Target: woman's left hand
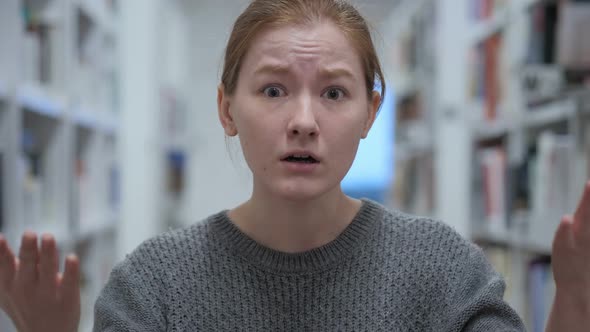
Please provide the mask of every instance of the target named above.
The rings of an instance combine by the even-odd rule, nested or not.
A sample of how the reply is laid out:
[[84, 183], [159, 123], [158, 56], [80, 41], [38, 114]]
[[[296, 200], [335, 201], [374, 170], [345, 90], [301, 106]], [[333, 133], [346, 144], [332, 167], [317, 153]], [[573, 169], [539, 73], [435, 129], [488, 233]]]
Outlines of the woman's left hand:
[[556, 293], [547, 331], [587, 331], [590, 324], [590, 181], [585, 186], [584, 192], [574, 215], [563, 217], [557, 231], [553, 242], [552, 257], [552, 266], [556, 287]]

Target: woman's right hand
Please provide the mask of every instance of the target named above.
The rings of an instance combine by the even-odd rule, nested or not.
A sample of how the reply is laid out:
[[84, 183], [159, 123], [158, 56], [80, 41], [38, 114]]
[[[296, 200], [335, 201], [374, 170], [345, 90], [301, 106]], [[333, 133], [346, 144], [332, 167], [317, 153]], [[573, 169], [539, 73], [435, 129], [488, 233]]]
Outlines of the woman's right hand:
[[36, 233], [24, 232], [22, 239], [21, 246], [18, 257], [13, 254], [8, 245], [5, 238], [0, 234], [0, 308], [8, 314], [19, 332], [77, 332], [80, 316], [79, 263], [77, 257], [73, 255], [67, 257], [65, 263], [65, 270], [63, 274], [59, 273], [58, 256], [55, 238], [47, 234], [42, 236], [41, 245], [39, 250]]

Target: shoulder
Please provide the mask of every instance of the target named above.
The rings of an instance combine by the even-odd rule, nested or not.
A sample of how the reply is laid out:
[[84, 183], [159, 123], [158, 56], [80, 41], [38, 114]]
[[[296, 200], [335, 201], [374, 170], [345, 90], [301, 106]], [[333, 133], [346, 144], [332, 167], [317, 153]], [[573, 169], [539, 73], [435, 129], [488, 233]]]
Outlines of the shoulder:
[[424, 216], [409, 214], [393, 208], [386, 207], [374, 202], [370, 203], [378, 206], [381, 211], [379, 226], [383, 232], [390, 233], [395, 240], [408, 241], [423, 244], [428, 244], [429, 247], [454, 247], [466, 249], [470, 249], [473, 245], [470, 241], [457, 232], [451, 225], [435, 218]]
[[408, 214], [397, 210], [384, 208], [380, 231], [385, 242], [381, 241], [381, 252], [385, 252], [397, 271], [404, 271], [406, 276], [420, 276], [413, 281], [420, 284], [419, 289], [427, 291], [449, 301], [458, 303], [473, 296], [482, 289], [483, 298], [497, 297], [501, 298], [505, 285], [502, 277], [493, 267], [480, 247], [460, 234], [450, 225], [440, 220], [433, 218]]
[[376, 235], [381, 239], [380, 243], [381, 249], [386, 251], [393, 257], [403, 257], [408, 264], [419, 264], [424, 268], [461, 270], [476, 265], [486, 264], [483, 252], [479, 247], [459, 233], [450, 225], [435, 218], [410, 214], [372, 202], [382, 211], [378, 220]]
[[226, 211], [220, 211], [191, 225], [168, 231], [148, 239], [144, 241], [130, 253], [125, 256], [124, 260], [119, 263], [118, 266], [136, 267], [149, 268], [153, 270], [168, 270], [179, 263], [184, 263], [186, 259], [196, 260], [208, 254], [211, 249], [211, 245], [215, 242], [212, 229]]

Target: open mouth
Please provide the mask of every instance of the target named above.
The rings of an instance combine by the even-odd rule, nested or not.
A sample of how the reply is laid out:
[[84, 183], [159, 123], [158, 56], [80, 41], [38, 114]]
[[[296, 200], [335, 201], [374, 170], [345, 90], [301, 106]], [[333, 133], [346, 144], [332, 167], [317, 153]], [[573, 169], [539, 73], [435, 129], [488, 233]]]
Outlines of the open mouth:
[[288, 162], [301, 163], [305, 163], [309, 164], [318, 163], [318, 161], [311, 156], [305, 155], [292, 155], [285, 158], [282, 160]]

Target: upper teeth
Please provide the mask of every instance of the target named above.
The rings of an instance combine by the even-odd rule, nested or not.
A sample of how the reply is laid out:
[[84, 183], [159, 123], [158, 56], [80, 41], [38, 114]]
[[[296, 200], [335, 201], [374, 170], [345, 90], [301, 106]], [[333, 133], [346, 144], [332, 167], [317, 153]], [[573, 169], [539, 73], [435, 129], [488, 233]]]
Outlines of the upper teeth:
[[298, 158], [308, 158], [311, 156], [307, 155], [293, 155], [293, 157]]

